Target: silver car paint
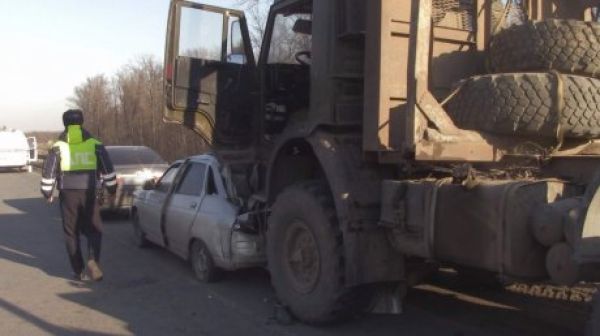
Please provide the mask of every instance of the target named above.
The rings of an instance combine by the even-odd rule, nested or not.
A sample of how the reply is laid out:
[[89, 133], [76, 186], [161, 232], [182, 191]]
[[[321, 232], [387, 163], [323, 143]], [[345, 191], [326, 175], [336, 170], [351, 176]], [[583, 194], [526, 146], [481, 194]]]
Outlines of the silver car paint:
[[173, 252], [187, 259], [187, 253], [189, 245], [190, 232], [194, 224], [201, 203], [204, 195], [198, 196], [194, 196], [174, 194], [171, 199], [165, 211], [165, 228], [169, 243], [169, 249]]
[[162, 206], [166, 198], [166, 193], [153, 190], [151, 191], [144, 191], [140, 193], [144, 195], [144, 200], [139, 202], [134, 199], [134, 207], [136, 205], [139, 216], [141, 228], [146, 233], [147, 239], [160, 246], [164, 246], [164, 242], [162, 236], [160, 223]]
[[[259, 266], [266, 264], [263, 241], [259, 235], [248, 234], [236, 231], [234, 227], [239, 213], [239, 207], [228, 200], [228, 190], [221, 175], [221, 168], [218, 162], [213, 156], [205, 155], [191, 158], [191, 162], [204, 164], [212, 168], [218, 193], [213, 195], [205, 195], [205, 191], [201, 196], [172, 195], [166, 210], [165, 223], [165, 229], [169, 242], [168, 250], [188, 260], [190, 243], [195, 239], [199, 239], [203, 241], [209, 250], [217, 266], [227, 270], [233, 270], [246, 267]], [[140, 224], [148, 239], [162, 246], [164, 239], [160, 225], [162, 206], [167, 194], [158, 195], [155, 190], [135, 192], [134, 204], [140, 216]]]

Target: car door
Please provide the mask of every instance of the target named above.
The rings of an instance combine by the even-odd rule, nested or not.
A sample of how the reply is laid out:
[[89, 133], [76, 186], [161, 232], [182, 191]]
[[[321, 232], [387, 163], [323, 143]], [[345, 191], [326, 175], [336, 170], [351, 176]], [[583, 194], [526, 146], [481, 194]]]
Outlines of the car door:
[[218, 169], [216, 165], [209, 165], [207, 172], [205, 194], [195, 221], [192, 231], [194, 237], [198, 237], [204, 241], [214, 258], [219, 262], [229, 262], [231, 257], [230, 248], [232, 230], [237, 217], [238, 208], [230, 202]]
[[190, 161], [184, 168], [184, 171], [181, 179], [175, 187], [166, 207], [165, 208], [165, 214], [164, 231], [165, 231], [169, 250], [186, 258], [190, 239], [191, 228], [197, 213], [201, 206], [204, 197], [205, 177], [207, 168], [204, 163]]
[[166, 107], [164, 116], [166, 120], [183, 124], [199, 133], [209, 144], [222, 147], [239, 147], [251, 145], [258, 125], [254, 120], [256, 116], [253, 103], [255, 96], [251, 93], [257, 89], [256, 68], [244, 12], [180, 0], [171, 1], [166, 41], [164, 82]]
[[154, 190], [147, 191], [147, 194], [142, 206], [139, 210], [140, 221], [140, 225], [147, 238], [153, 242], [162, 246], [164, 245], [164, 241], [161, 226], [162, 210], [164, 206], [173, 185], [176, 176], [179, 170], [180, 164], [175, 164], [168, 169], [158, 181]]

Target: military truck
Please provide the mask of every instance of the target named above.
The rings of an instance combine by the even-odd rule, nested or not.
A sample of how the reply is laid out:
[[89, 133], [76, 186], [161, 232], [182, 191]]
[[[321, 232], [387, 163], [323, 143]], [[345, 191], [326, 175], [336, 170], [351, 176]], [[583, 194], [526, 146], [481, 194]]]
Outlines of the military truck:
[[266, 245], [271, 282], [281, 302], [303, 322], [320, 323], [340, 319], [364, 308], [383, 287], [401, 299], [402, 293], [440, 265], [522, 281], [552, 281], [565, 286], [594, 279], [600, 257], [600, 194], [597, 190], [600, 183], [600, 53], [600, 29], [597, 2], [578, 0], [522, 0], [521, 22], [506, 10], [513, 1], [449, 0], [277, 0], [270, 9], [261, 46], [253, 46], [244, 12], [180, 0], [171, 0], [165, 55], [165, 120], [194, 129], [211, 146], [221, 162], [230, 168], [238, 198], [244, 209], [244, 227], [254, 227]]

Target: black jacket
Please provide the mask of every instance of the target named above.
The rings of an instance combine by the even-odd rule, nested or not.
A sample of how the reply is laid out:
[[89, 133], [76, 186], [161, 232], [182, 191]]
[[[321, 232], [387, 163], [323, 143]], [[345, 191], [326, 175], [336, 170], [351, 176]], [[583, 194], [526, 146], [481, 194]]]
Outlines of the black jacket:
[[[62, 172], [60, 169], [61, 154], [59, 149], [54, 147], [50, 150], [47, 157], [44, 162], [42, 174], [41, 191], [45, 198], [49, 198], [52, 194], [53, 189], [56, 187], [60, 190], [95, 190], [99, 180], [103, 181], [104, 185], [111, 194], [116, 193], [116, 175], [113, 165], [105, 148], [102, 144], [96, 145], [97, 166], [96, 170], [84, 171]], [[83, 141], [93, 138], [87, 130], [82, 130]], [[57, 140], [67, 142], [67, 135], [64, 131]]]

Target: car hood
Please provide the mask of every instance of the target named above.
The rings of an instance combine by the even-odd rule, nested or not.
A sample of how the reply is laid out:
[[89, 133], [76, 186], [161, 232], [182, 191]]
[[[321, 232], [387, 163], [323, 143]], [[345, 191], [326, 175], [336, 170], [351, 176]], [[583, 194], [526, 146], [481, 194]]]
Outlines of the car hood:
[[124, 185], [135, 185], [140, 186], [144, 184], [147, 180], [158, 178], [161, 176], [168, 167], [168, 165], [164, 164], [150, 164], [146, 165], [141, 164], [137, 165], [114, 165], [115, 170], [119, 184]]
[[155, 172], [164, 172], [169, 166], [166, 164], [146, 164], [124, 165], [114, 164], [115, 173], [123, 175], [135, 174], [140, 171], [147, 170]]

